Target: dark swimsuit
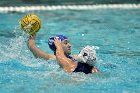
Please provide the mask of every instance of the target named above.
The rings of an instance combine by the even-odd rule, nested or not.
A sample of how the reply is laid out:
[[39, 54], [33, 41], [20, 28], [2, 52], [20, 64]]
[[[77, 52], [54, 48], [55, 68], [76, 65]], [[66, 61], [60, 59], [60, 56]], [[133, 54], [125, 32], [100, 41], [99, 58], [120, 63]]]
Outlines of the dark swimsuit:
[[85, 63], [82, 63], [78, 62], [78, 64], [76, 68], [73, 72], [84, 72], [86, 74], [92, 73], [92, 70], [93, 66], [91, 66]]
[[77, 68], [76, 66], [76, 69], [72, 72], [82, 72], [86, 74], [92, 73], [92, 70], [93, 66], [91, 66], [85, 63], [78, 62], [76, 61], [78, 60], [76, 60], [70, 56], [67, 58], [70, 58], [72, 61], [77, 62]]

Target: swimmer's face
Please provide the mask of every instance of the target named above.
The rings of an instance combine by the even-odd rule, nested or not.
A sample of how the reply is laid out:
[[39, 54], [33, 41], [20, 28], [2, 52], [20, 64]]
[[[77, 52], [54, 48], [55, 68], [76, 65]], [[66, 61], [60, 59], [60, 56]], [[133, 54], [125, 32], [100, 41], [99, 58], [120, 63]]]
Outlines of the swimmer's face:
[[66, 56], [67, 54], [67, 56], [71, 54], [71, 45], [69, 40], [67, 39], [66, 39], [61, 42], [63, 50], [65, 54]]

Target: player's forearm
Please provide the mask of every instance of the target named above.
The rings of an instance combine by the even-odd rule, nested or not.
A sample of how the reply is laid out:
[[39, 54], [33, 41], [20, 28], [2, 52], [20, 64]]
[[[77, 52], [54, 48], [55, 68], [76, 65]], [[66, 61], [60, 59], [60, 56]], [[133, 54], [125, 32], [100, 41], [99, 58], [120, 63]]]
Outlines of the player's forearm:
[[34, 39], [29, 38], [28, 43], [28, 47], [31, 48], [35, 47], [36, 46], [35, 41]]
[[61, 47], [57, 47], [56, 52], [56, 57], [59, 62], [60, 65], [62, 66], [66, 65], [64, 61], [66, 60], [66, 55], [65, 57], [64, 52], [62, 48]]
[[35, 50], [37, 49], [34, 38], [29, 38], [28, 43], [28, 47], [35, 57], [39, 57], [38, 56]]
[[43, 59], [48, 60], [49, 58], [49, 54], [46, 53], [38, 48], [35, 43], [35, 38], [31, 37], [30, 37], [28, 41], [28, 46], [30, 50], [36, 58], [45, 58]]
[[56, 46], [56, 57], [58, 57], [60, 59], [67, 57], [66, 56], [65, 57], [64, 52], [62, 48], [61, 44], [57, 45]]
[[35, 36], [37, 35], [32, 35], [34, 36], [30, 36], [28, 40], [28, 47], [31, 48], [36, 46], [35, 41]]

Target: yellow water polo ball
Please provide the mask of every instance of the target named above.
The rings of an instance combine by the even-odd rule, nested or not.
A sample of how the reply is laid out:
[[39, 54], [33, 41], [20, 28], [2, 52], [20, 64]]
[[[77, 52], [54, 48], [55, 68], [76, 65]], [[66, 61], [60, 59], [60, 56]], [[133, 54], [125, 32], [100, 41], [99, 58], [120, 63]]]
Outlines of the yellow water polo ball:
[[41, 21], [37, 15], [33, 14], [28, 14], [24, 16], [20, 21], [20, 25], [22, 30], [30, 34], [31, 35], [36, 34], [34, 33], [38, 32], [41, 27]]

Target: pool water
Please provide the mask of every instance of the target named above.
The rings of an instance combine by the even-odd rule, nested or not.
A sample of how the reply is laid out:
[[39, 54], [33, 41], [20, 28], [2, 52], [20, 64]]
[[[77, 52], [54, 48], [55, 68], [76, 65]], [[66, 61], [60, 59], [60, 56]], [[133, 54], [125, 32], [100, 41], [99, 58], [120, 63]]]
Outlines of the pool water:
[[140, 89], [140, 41], [140, 9], [99, 9], [95, 10], [64, 10], [37, 12], [33, 12], [38, 15], [42, 21], [42, 26], [36, 37], [36, 43], [39, 48], [49, 53], [53, 53], [49, 48], [47, 44], [47, 39], [51, 36], [57, 34], [61, 34], [66, 35], [70, 39], [72, 46], [72, 54], [78, 54], [83, 47], [87, 45], [92, 45], [100, 47], [97, 52], [98, 61], [96, 65], [101, 72], [102, 73], [92, 74], [74, 73], [70, 74], [66, 73], [60, 68], [55, 60], [44, 61], [43, 59], [36, 59], [29, 50], [27, 46], [27, 35], [17, 28], [19, 19], [29, 12], [23, 13], [1, 13], [0, 16], [1, 20], [0, 25], [0, 72], [0, 92], [3, 93], [139, 93]]

